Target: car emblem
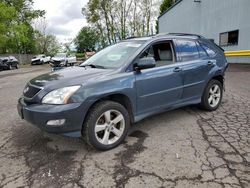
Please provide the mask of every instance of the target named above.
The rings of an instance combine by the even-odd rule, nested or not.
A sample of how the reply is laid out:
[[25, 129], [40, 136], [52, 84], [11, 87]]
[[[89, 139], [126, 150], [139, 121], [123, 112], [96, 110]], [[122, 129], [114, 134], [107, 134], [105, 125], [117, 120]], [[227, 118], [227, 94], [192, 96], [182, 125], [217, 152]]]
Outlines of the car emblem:
[[29, 87], [26, 87], [23, 92], [26, 93], [29, 91]]

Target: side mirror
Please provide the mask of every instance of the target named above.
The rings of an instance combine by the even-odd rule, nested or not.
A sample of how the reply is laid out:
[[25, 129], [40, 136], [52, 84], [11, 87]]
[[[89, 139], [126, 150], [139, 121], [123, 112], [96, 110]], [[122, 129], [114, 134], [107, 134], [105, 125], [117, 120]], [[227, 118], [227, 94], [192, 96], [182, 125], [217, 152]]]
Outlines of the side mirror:
[[155, 67], [156, 65], [155, 59], [152, 57], [145, 57], [147, 58], [143, 58], [139, 59], [139, 60], [135, 65], [135, 70], [139, 71], [137, 70], [139, 70], [151, 68]]

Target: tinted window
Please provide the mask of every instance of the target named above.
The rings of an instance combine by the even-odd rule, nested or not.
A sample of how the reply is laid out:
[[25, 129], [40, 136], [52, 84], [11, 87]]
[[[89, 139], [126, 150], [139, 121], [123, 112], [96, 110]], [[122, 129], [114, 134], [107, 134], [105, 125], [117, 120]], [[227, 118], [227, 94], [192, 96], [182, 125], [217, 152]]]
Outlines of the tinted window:
[[201, 57], [203, 59], [208, 57], [208, 55], [204, 48], [201, 47], [199, 43], [197, 43], [197, 47], [200, 55], [200, 59]]
[[232, 31], [223, 33], [220, 34], [220, 46], [235, 45], [239, 44], [238, 43], [239, 34], [239, 30], [234, 30], [236, 31]]
[[210, 48], [207, 44], [203, 43], [200, 43], [201, 47], [205, 50], [210, 57], [212, 57], [216, 55], [216, 52]]
[[199, 55], [196, 44], [194, 41], [179, 40], [177, 41], [180, 53], [181, 59], [183, 61], [189, 61], [194, 60], [199, 58]]

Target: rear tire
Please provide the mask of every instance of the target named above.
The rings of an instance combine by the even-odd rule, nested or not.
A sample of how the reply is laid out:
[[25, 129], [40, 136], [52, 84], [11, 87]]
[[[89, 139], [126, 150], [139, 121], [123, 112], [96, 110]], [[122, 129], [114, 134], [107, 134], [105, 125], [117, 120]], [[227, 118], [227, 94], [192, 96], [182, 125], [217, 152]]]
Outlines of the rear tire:
[[209, 111], [213, 111], [217, 109], [220, 105], [222, 100], [223, 94], [223, 86], [221, 82], [217, 80], [211, 79], [213, 80], [210, 80], [205, 89], [202, 96], [200, 106], [203, 109]]
[[88, 144], [93, 147], [100, 150], [108, 150], [113, 148], [117, 146], [123, 142], [126, 137], [128, 130], [130, 126], [130, 120], [128, 111], [119, 103], [111, 101], [103, 101], [94, 105], [90, 110], [87, 116], [83, 125], [82, 135]]

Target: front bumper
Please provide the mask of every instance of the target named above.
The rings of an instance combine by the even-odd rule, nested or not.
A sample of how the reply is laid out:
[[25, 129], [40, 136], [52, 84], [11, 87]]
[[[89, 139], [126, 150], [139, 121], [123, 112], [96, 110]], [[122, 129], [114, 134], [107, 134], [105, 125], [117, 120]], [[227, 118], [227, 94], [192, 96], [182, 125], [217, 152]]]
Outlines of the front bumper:
[[[81, 136], [81, 132], [85, 113], [84, 114], [85, 109], [83, 109], [81, 104], [79, 103], [74, 103], [63, 105], [55, 105], [39, 104], [35, 104], [27, 105], [24, 100], [24, 98], [20, 98], [18, 101], [18, 105], [17, 106], [18, 112], [21, 118], [24, 119], [34, 125], [47, 132], [51, 133], [64, 134], [70, 136]], [[52, 126], [47, 125], [47, 122], [51, 120], [56, 120], [59, 119], [65, 119], [65, 123], [61, 125]]]
[[37, 64], [42, 64], [42, 61], [40, 60], [35, 60], [31, 61], [31, 63], [32, 65]]

